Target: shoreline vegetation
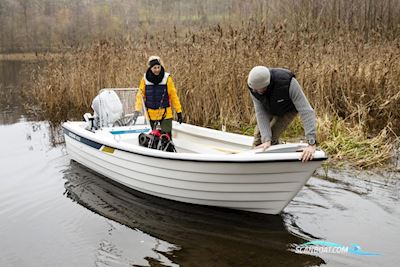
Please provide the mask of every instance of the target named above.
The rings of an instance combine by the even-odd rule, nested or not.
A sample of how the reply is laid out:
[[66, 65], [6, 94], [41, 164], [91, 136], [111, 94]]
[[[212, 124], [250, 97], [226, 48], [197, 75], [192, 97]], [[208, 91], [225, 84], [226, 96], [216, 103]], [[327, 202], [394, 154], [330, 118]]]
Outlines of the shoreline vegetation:
[[[310, 0], [252, 1], [227, 0], [215, 1], [163, 1], [160, 9], [154, 0], [119, 3], [109, 0], [99, 6], [74, 0], [57, 3], [47, 10], [38, 10], [54, 27], [38, 27], [36, 32], [28, 28], [41, 25], [38, 19], [19, 27], [20, 35], [3, 39], [0, 51], [9, 52], [13, 44], [8, 42], [26, 39], [25, 45], [15, 52], [29, 51], [28, 40], [43, 53], [47, 45], [49, 53], [37, 55], [47, 63], [38, 67], [32, 74], [31, 83], [26, 91], [27, 109], [56, 125], [67, 119], [81, 119], [84, 112], [91, 112], [90, 104], [100, 88], [108, 87], [137, 87], [145, 69], [147, 58], [154, 53], [162, 57], [167, 71], [172, 73], [181, 101], [186, 122], [207, 127], [252, 135], [256, 122], [252, 103], [246, 85], [247, 75], [252, 66], [286, 67], [294, 72], [317, 115], [319, 144], [330, 156], [330, 164], [337, 166], [344, 164], [363, 169], [376, 168], [399, 168], [394, 159], [399, 152], [400, 130], [400, 0], [365, 1], [329, 0], [314, 1]], [[296, 120], [285, 133], [283, 140], [300, 140], [304, 134], [300, 120]], [[26, 15], [21, 21], [29, 22], [29, 12], [14, 13]], [[6, 25], [18, 25], [11, 23], [12, 17], [4, 17]], [[23, 59], [22, 55], [14, 54], [14, 60]], [[78, 18], [70, 19], [76, 8]]]
[[[32, 92], [33, 104], [39, 107], [44, 117], [56, 123], [69, 119], [80, 119], [85, 112], [90, 112], [91, 101], [101, 87], [138, 87], [139, 80], [146, 68], [145, 63], [149, 55], [158, 54], [162, 56], [167, 70], [173, 74], [183, 107], [186, 122], [207, 127], [219, 129], [224, 125], [229, 131], [251, 135], [255, 121], [253, 106], [246, 87], [246, 76], [253, 65], [282, 66], [293, 70], [318, 116], [318, 138], [320, 145], [329, 155], [334, 165], [348, 164], [360, 168], [387, 167], [398, 148], [400, 130], [399, 91], [400, 78], [399, 49], [398, 40], [383, 40], [378, 38], [366, 42], [357, 32], [340, 32], [338, 38], [306, 32], [289, 32], [283, 23], [268, 29], [256, 23], [244, 23], [238, 27], [224, 26], [211, 26], [180, 34], [173, 31], [150, 35], [137, 36], [136, 40], [126, 40], [101, 41], [49, 58], [47, 67], [36, 75]], [[302, 124], [297, 120], [288, 130], [284, 139], [291, 139], [303, 136]]]

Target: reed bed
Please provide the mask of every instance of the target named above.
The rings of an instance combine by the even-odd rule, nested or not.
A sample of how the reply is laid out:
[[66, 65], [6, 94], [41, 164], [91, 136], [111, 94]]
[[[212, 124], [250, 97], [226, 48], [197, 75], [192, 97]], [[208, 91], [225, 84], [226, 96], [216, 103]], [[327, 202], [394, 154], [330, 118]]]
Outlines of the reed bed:
[[[137, 87], [146, 67], [147, 58], [154, 54], [162, 56], [167, 71], [172, 73], [183, 107], [185, 122], [219, 129], [223, 126], [230, 131], [251, 134], [255, 121], [253, 106], [246, 85], [248, 71], [255, 65], [290, 68], [295, 74], [319, 117], [319, 141], [335, 160], [348, 160], [354, 165], [360, 167], [382, 166], [392, 155], [395, 148], [393, 141], [400, 135], [400, 63], [400, 39], [386, 39], [378, 34], [369, 36], [367, 41], [363, 35], [351, 30], [339, 30], [335, 33], [313, 32], [306, 29], [291, 32], [284, 23], [271, 26], [255, 21], [240, 24], [208, 26], [195, 30], [178, 31], [174, 28], [153, 34], [145, 33], [128, 39], [98, 42], [50, 57], [47, 67], [40, 70], [34, 82], [30, 104], [39, 107], [44, 117], [56, 123], [69, 119], [81, 118], [82, 114], [90, 111], [91, 101], [101, 87]], [[288, 131], [292, 135], [301, 135], [301, 125], [294, 123]]]
[[10, 99], [12, 96], [11, 92], [1, 83], [0, 84], [0, 110], [2, 111], [7, 109], [9, 105], [10, 101]]
[[15, 108], [15, 103], [17, 103], [21, 102], [21, 95], [11, 86], [7, 86], [0, 83], [0, 112], [8, 112]]

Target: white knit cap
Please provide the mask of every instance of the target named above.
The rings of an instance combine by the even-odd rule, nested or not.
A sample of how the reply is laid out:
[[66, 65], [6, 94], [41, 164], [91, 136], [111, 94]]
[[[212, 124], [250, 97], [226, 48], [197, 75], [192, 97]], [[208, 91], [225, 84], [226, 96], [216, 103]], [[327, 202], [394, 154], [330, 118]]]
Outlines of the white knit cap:
[[153, 55], [151, 56], [150, 56], [147, 62], [147, 65], [150, 66], [150, 62], [154, 60], [156, 60], [161, 64], [159, 65], [163, 65], [163, 64], [160, 57], [158, 56]]
[[255, 66], [250, 72], [248, 76], [248, 85], [251, 89], [258, 90], [265, 88], [270, 84], [270, 72], [268, 68], [264, 66]]

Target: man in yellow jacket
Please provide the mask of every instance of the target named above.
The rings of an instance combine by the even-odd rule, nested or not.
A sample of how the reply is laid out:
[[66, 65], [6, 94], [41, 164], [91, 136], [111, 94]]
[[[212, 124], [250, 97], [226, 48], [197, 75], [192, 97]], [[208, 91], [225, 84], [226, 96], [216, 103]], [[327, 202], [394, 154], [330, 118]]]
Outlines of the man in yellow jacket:
[[[145, 104], [150, 121], [151, 127], [154, 129], [156, 122], [160, 123], [162, 132], [167, 133], [171, 136], [172, 126], [172, 117], [173, 119], [172, 107], [174, 108], [177, 114], [179, 123], [183, 122], [182, 114], [182, 110], [178, 95], [172, 79], [169, 73], [165, 72], [164, 68], [162, 65], [160, 57], [156, 56], [151, 56], [148, 60], [148, 68], [140, 82], [139, 88]], [[138, 111], [142, 109], [143, 103], [139, 93], [136, 98], [135, 110]]]

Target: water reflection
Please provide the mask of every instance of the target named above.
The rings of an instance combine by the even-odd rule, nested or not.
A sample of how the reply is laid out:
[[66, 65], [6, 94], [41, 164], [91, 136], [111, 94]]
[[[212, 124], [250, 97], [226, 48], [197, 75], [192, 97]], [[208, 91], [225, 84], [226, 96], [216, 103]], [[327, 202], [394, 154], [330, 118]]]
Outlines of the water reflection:
[[[337, 171], [331, 170], [328, 177], [320, 178], [312, 177], [306, 185], [284, 210], [291, 215], [286, 223], [290, 232], [312, 239], [319, 239], [344, 245], [359, 244], [364, 251], [376, 252], [382, 255], [374, 257], [349, 254], [341, 255], [325, 253], [319, 255], [330, 266], [396, 266], [400, 258], [397, 250], [400, 239], [400, 200], [398, 192], [400, 181], [400, 172], [386, 172], [381, 177], [376, 174], [346, 170]], [[307, 233], [312, 233], [316, 238]]]
[[31, 73], [38, 65], [43, 64], [39, 61], [26, 61], [0, 60], [0, 124], [6, 125], [18, 122], [25, 113], [24, 89], [29, 81]]
[[[311, 256], [295, 254], [288, 250], [291, 244], [298, 244], [305, 241], [287, 232], [281, 217], [231, 210], [191, 205], [148, 196], [129, 189], [120, 187], [94, 173], [77, 163], [71, 161], [70, 167], [64, 172], [66, 196], [92, 211], [131, 228], [145, 232], [158, 240], [172, 245], [167, 250], [165, 246], [152, 248], [159, 253], [168, 258], [170, 262], [183, 266], [251, 266], [280, 265], [313, 266], [323, 263], [321, 259]], [[146, 258], [149, 264], [156, 262], [163, 265], [173, 265], [150, 256]]]

